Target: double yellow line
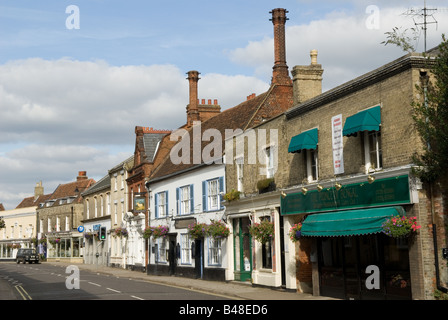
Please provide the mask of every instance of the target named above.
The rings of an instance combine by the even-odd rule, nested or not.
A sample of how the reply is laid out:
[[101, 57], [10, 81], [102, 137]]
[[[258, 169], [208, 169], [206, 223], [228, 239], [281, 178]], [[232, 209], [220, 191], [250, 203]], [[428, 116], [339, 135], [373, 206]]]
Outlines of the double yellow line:
[[16, 285], [15, 287], [16, 289], [22, 297], [24, 301], [25, 300], [32, 300], [32, 298], [31, 297], [21, 285]]

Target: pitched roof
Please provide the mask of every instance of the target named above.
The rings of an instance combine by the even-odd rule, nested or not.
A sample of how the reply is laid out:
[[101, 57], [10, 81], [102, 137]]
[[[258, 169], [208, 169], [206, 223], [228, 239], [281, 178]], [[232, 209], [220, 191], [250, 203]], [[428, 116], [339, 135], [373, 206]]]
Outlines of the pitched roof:
[[110, 189], [111, 183], [109, 174], [107, 174], [97, 182], [93, 184], [85, 191], [80, 194], [83, 196], [85, 196], [98, 192], [108, 189]]
[[[203, 132], [210, 129], [219, 131], [221, 138], [221, 147], [220, 154], [214, 156], [222, 156], [224, 152], [225, 147], [226, 129], [234, 130], [238, 129], [245, 130], [250, 128], [260, 123], [265, 119], [271, 118], [287, 110], [292, 104], [292, 86], [271, 85], [270, 89], [266, 92], [241, 103], [234, 107], [228, 109], [201, 123], [200, 136], [194, 134], [194, 127], [188, 129], [189, 138], [186, 135], [185, 139], [190, 139], [189, 148], [190, 146], [190, 159], [189, 163], [184, 163], [176, 164], [172, 162], [169, 154], [164, 158], [162, 163], [151, 174], [150, 181], [156, 181], [165, 177], [191, 169], [199, 165], [203, 165], [205, 160], [201, 158], [201, 163], [194, 163], [194, 153], [193, 146], [199, 143], [201, 146], [201, 154], [205, 147], [214, 141], [202, 141]], [[217, 131], [210, 131], [211, 133]]]
[[46, 194], [48, 195], [41, 195], [36, 198], [35, 197], [35, 196], [28, 197], [23, 199], [20, 204], [16, 207], [16, 209], [23, 208], [38, 206], [40, 202], [41, 203], [44, 202], [52, 195], [50, 194]]

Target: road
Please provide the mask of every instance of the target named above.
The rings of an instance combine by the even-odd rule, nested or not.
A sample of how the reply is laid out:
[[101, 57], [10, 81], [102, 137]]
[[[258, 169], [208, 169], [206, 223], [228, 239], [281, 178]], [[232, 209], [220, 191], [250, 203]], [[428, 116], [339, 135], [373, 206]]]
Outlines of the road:
[[[38, 264], [18, 264], [12, 262], [0, 264], [0, 281], [8, 283], [13, 289], [14, 293], [18, 300], [190, 300], [225, 300], [225, 297], [201, 292], [152, 283], [142, 280], [125, 278], [95, 273], [84, 270], [67, 270], [63, 267], [44, 263]], [[76, 276], [79, 271], [79, 277]]]

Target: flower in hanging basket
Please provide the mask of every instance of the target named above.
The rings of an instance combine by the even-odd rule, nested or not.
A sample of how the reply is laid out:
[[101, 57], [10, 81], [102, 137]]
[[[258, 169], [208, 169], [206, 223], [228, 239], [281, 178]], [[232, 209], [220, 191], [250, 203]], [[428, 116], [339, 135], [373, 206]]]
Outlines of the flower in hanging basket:
[[41, 237], [43, 238], [39, 239], [39, 244], [45, 244], [45, 246], [47, 242], [47, 238], [45, 237]]
[[254, 223], [253, 225], [249, 226], [249, 231], [253, 238], [257, 241], [263, 244], [269, 241], [274, 238], [274, 223], [267, 220], [264, 220], [260, 222], [262, 223]]
[[408, 236], [412, 234], [422, 227], [417, 224], [417, 218], [413, 217], [407, 218], [409, 217], [401, 216], [397, 215], [388, 219], [383, 223], [382, 228], [382, 232], [391, 237], [404, 237]]
[[211, 220], [211, 224], [208, 225], [208, 235], [216, 239], [219, 238], [225, 238], [229, 236], [230, 232], [229, 228], [226, 226], [224, 222], [220, 221]]
[[53, 246], [60, 243], [60, 238], [53, 238], [49, 239], [49, 241]]
[[128, 236], [128, 232], [126, 228], [119, 228], [121, 227], [114, 229], [114, 237], [126, 237]]
[[5, 228], [6, 228], [6, 225], [4, 220], [0, 218], [0, 229]]
[[148, 239], [151, 237], [154, 231], [155, 227], [150, 226], [146, 226], [143, 232], [143, 238]]
[[193, 223], [188, 226], [188, 232], [192, 238], [197, 239], [205, 237], [208, 235], [208, 230], [209, 226], [207, 224], [203, 223]]
[[302, 223], [297, 223], [292, 227], [290, 228], [289, 232], [289, 236], [292, 242], [297, 242], [301, 236], [301, 233]]
[[166, 237], [167, 233], [168, 235], [169, 227], [167, 226], [163, 226], [159, 225], [158, 227], [153, 227], [152, 236], [155, 240], [156, 239], [163, 237]]

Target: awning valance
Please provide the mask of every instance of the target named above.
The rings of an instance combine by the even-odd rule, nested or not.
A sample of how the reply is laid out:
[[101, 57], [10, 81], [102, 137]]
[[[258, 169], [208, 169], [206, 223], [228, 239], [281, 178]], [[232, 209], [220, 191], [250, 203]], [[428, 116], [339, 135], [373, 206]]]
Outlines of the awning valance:
[[292, 138], [289, 145], [288, 152], [291, 153], [300, 152], [301, 150], [308, 149], [316, 149], [318, 142], [318, 130], [319, 129], [315, 128], [301, 133], [300, 134], [293, 137]]
[[376, 106], [357, 113], [347, 118], [343, 130], [343, 136], [349, 136], [356, 135], [360, 131], [379, 131], [381, 123], [381, 106]]
[[301, 232], [302, 236], [322, 236], [326, 237], [339, 236], [347, 236], [371, 234], [382, 232], [382, 224], [390, 217], [398, 215], [405, 216], [405, 210], [399, 206], [394, 206], [392, 207], [385, 207], [342, 211], [309, 215], [303, 222]]

